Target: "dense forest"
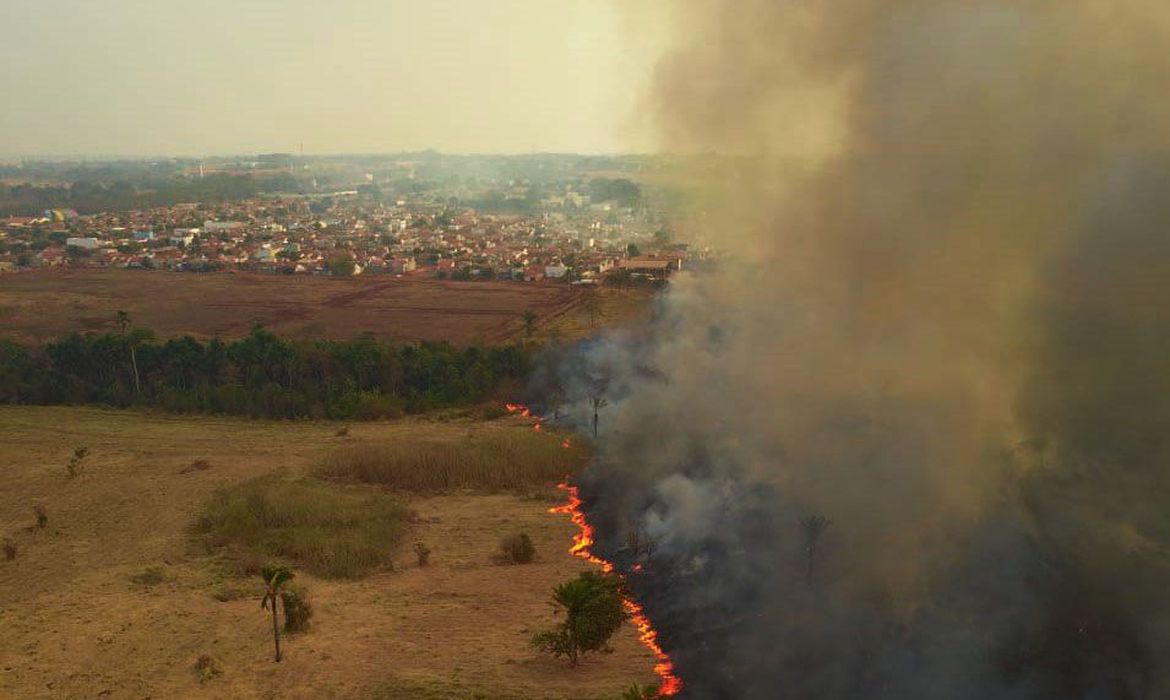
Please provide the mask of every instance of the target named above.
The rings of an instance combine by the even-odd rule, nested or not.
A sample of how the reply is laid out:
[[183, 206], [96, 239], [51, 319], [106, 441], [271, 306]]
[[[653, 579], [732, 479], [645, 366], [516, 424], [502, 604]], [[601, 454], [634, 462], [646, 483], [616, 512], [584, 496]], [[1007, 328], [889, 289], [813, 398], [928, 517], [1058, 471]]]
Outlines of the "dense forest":
[[532, 359], [528, 350], [520, 346], [458, 348], [446, 342], [392, 346], [367, 335], [348, 341], [282, 339], [258, 326], [245, 338], [226, 342], [217, 339], [205, 342], [187, 336], [159, 342], [147, 331], [133, 329], [101, 334], [73, 334], [42, 346], [30, 347], [0, 340], [0, 404], [91, 404], [121, 407], [146, 406], [174, 412], [227, 414], [269, 418], [373, 419], [432, 409], [476, 404], [514, 388], [529, 371]]

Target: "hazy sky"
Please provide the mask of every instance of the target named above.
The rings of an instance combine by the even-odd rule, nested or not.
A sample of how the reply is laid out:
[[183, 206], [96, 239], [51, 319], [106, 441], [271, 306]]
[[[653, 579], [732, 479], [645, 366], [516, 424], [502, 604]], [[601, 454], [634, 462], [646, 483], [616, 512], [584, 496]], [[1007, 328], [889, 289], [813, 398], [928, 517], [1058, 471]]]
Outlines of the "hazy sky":
[[618, 151], [642, 148], [634, 105], [644, 92], [657, 49], [650, 38], [631, 41], [630, 20], [607, 0], [0, 0], [0, 155], [184, 155], [297, 151], [303, 141], [305, 153], [376, 152], [433, 148], [449, 152]]

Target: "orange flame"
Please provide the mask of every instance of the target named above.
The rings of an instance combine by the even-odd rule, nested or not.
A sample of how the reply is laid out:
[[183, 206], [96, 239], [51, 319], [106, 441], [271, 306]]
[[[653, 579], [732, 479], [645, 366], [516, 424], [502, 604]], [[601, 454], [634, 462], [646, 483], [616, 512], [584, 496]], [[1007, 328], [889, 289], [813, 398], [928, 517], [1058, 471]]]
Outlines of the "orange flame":
[[[623, 606], [638, 632], [641, 643], [650, 650], [656, 661], [654, 670], [660, 681], [658, 693], [660, 697], [676, 696], [682, 690], [682, 680], [674, 674], [673, 662], [657, 642], [657, 632], [639, 604], [623, 593]], [[606, 573], [611, 573], [615, 570], [613, 564], [593, 554], [591, 548], [594, 543], [594, 531], [580, 507], [582, 502], [579, 496], [578, 488], [563, 482], [557, 486], [568, 494], [567, 504], [549, 509], [552, 514], [567, 514], [579, 531], [573, 538], [569, 553], [597, 565]]]
[[521, 416], [526, 418], [531, 416], [531, 412], [528, 407], [521, 404], [505, 403], [505, 407], [509, 413], [519, 413]]
[[566, 439], [562, 441], [562, 447], [566, 449], [570, 448], [570, 440]]

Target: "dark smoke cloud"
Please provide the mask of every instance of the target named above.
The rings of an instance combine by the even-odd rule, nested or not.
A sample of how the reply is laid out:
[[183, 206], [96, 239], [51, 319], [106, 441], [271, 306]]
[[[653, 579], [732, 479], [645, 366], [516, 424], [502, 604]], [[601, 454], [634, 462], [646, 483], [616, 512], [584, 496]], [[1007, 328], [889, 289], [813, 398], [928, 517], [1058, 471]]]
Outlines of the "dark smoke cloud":
[[[693, 224], [733, 255], [716, 273], [676, 279], [650, 327], [585, 347], [563, 364], [564, 383], [581, 426], [589, 426], [587, 397], [606, 392], [596, 459], [582, 483], [603, 552], [627, 569], [644, 564], [628, 578], [658, 625], [692, 698], [1125, 699], [1170, 697], [1170, 483], [1170, 50], [1170, 6], [1152, 1], [1098, 0], [690, 0], [669, 5], [675, 48], [660, 65], [651, 106], [667, 149], [727, 155], [706, 182], [705, 216]], [[832, 520], [816, 545], [812, 579], [800, 520], [815, 513]]]

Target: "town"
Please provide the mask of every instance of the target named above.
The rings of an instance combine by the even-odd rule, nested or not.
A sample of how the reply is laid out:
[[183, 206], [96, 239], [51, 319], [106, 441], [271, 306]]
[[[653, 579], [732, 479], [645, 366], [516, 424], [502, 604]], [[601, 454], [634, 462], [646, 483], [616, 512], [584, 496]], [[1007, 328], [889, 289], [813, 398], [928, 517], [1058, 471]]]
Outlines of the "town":
[[245, 164], [223, 164], [224, 171], [208, 171], [204, 164], [178, 164], [176, 178], [199, 184], [209, 179], [253, 180], [303, 192], [260, 192], [241, 199], [165, 203], [147, 207], [85, 213], [58, 206], [29, 215], [0, 217], [0, 273], [40, 268], [117, 268], [203, 272], [234, 270], [264, 273], [344, 276], [381, 274], [459, 280], [559, 281], [580, 286], [602, 283], [659, 285], [682, 266], [691, 252], [687, 244], [674, 242], [668, 222], [643, 200], [640, 186], [625, 178], [589, 177], [578, 173], [545, 182], [483, 178], [469, 187], [458, 177], [428, 183], [417, 180], [415, 163], [394, 161], [379, 175], [350, 166], [340, 177], [341, 189], [323, 188], [306, 163], [296, 179], [288, 175], [301, 159], [277, 156], [286, 168], [271, 168], [270, 157]]

